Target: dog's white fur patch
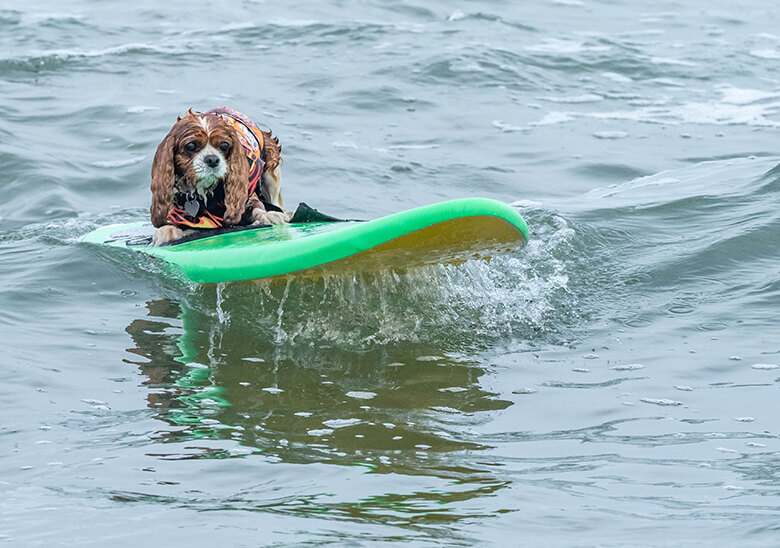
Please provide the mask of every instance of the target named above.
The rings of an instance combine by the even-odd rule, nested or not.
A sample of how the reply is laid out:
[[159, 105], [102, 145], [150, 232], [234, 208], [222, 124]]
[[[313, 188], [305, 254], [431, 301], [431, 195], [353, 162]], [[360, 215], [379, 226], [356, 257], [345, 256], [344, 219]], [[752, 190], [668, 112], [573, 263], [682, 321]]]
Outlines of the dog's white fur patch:
[[209, 119], [205, 116], [200, 116], [199, 121], [200, 124], [202, 128], [206, 131], [207, 135], [210, 134], [210, 128], [208, 120]]
[[[193, 168], [197, 176], [195, 192], [205, 199], [207, 195], [211, 194], [218, 183], [225, 175], [227, 171], [227, 161], [223, 153], [208, 143], [193, 159]], [[210, 155], [213, 155], [219, 158], [219, 163], [214, 168], [207, 165], [203, 158]]]

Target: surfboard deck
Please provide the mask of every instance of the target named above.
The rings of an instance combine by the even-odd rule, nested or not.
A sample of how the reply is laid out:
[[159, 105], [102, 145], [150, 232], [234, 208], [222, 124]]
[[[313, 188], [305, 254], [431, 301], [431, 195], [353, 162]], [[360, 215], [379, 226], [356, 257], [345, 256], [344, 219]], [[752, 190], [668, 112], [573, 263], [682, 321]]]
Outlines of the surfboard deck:
[[287, 275], [308, 276], [458, 262], [522, 248], [528, 240], [528, 228], [522, 216], [511, 206], [494, 200], [479, 198], [465, 198], [419, 207], [369, 221], [294, 223], [222, 233], [172, 245], [153, 247], [147, 244], [155, 230], [151, 224], [142, 222], [102, 227], [85, 235], [81, 242], [142, 253], [162, 260], [189, 279], [197, 283], [213, 283], [249, 280]]

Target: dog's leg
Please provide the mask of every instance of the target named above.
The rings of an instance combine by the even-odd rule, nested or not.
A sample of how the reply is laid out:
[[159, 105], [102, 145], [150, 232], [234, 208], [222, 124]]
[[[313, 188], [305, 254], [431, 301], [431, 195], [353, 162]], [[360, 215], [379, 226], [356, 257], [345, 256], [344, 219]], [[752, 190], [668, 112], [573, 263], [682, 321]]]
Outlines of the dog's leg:
[[254, 208], [252, 211], [252, 217], [254, 220], [254, 224], [271, 224], [271, 225], [287, 223], [292, 218], [292, 213], [286, 212], [266, 211], [261, 204], [261, 208]]
[[256, 195], [250, 197], [247, 203], [247, 208], [249, 211], [253, 220], [253, 225], [266, 224], [282, 224], [287, 222], [292, 218], [292, 213], [286, 212], [267, 211], [264, 205]]
[[172, 225], [164, 225], [157, 229], [153, 235], [152, 242], [152, 246], [156, 247], [172, 241], [177, 240], [193, 232], [192, 230], [185, 230]]
[[263, 182], [262, 189], [263, 198], [268, 202], [269, 202], [284, 210], [284, 206], [281, 191], [281, 175], [280, 166], [276, 166], [272, 172], [265, 171], [262, 175]]

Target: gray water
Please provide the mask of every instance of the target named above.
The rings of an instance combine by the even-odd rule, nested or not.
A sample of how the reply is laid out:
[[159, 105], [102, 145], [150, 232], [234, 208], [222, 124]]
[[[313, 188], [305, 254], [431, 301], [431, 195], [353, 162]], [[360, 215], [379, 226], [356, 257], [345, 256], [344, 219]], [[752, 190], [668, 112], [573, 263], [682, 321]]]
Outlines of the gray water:
[[[356, 2], [111, 3], [2, 0], [0, 7], [0, 337], [0, 539], [8, 546], [764, 546], [780, 546], [780, 368], [780, 256], [780, 176], [777, 131], [780, 124], [780, 11], [771, 1], [618, 3], [606, 0]], [[198, 287], [164, 277], [158, 266], [131, 255], [101, 254], [78, 242], [96, 226], [148, 218], [150, 162], [157, 143], [186, 108], [206, 109], [232, 105], [273, 130], [283, 143], [285, 202], [305, 202], [336, 216], [369, 218], [451, 198], [483, 196], [514, 204], [528, 221], [533, 237], [527, 249], [492, 261], [311, 280]]]

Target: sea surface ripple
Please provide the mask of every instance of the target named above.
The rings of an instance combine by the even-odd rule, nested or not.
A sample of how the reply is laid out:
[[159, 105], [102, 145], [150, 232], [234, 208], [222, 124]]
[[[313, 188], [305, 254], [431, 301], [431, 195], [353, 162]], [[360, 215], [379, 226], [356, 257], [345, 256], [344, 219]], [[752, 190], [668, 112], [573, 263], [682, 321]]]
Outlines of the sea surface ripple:
[[[780, 256], [780, 157], [775, 136], [780, 122], [780, 12], [771, 2], [617, 3], [601, 0], [550, 0], [531, 3], [349, 0], [329, 2], [105, 3], [7, 0], [0, 8], [0, 346], [1, 365], [0, 540], [10, 546], [226, 545], [231, 546], [519, 546], [775, 546], [780, 532], [780, 404]], [[198, 286], [167, 277], [158, 263], [128, 254], [105, 254], [78, 242], [94, 227], [148, 218], [150, 165], [156, 146], [181, 112], [232, 105], [273, 131], [283, 143], [285, 200], [344, 217], [369, 218], [448, 199], [480, 195], [510, 203], [526, 218], [532, 233], [527, 249], [482, 262], [305, 279]]]

